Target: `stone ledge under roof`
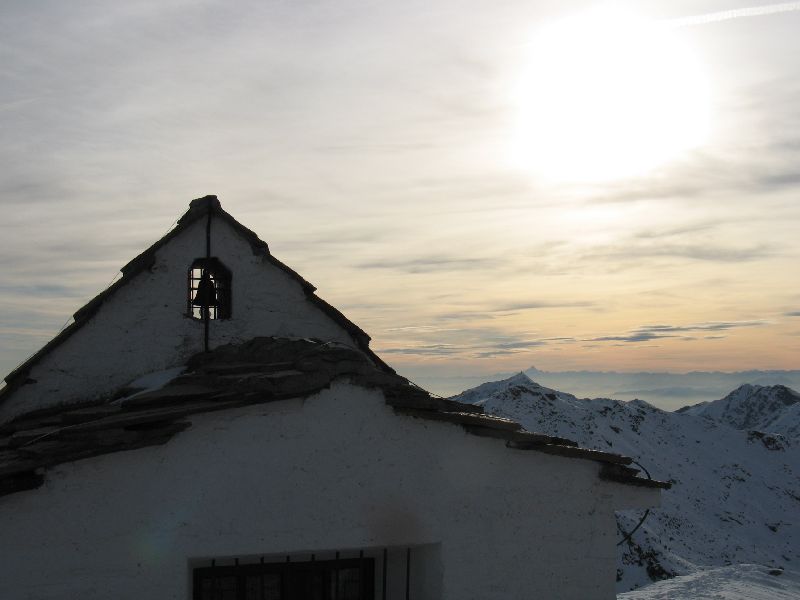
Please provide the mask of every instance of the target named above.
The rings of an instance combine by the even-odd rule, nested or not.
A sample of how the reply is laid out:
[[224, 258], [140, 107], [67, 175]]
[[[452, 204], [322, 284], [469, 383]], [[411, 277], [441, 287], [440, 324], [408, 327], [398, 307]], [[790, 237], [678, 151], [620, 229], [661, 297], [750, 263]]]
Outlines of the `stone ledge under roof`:
[[346, 380], [355, 385], [381, 390], [387, 403], [397, 415], [459, 425], [469, 434], [503, 440], [507, 447], [516, 450], [531, 450], [565, 457], [591, 460], [604, 464], [599, 477], [618, 483], [668, 489], [669, 484], [636, 476], [638, 471], [627, 466], [633, 461], [621, 455], [581, 448], [571, 440], [525, 431], [520, 424], [505, 418], [484, 414], [482, 407], [436, 397], [396, 374], [381, 369], [360, 349], [338, 343], [307, 339], [259, 337], [240, 344], [224, 345], [210, 352], [196, 355], [189, 361], [186, 372], [159, 389], [145, 392], [125, 388], [105, 401], [64, 405], [24, 414], [0, 426], [0, 495], [34, 489], [43, 483], [43, 471], [52, 466], [94, 456], [166, 443], [174, 436], [192, 425], [187, 416], [292, 398], [307, 397], [327, 388], [336, 380]]

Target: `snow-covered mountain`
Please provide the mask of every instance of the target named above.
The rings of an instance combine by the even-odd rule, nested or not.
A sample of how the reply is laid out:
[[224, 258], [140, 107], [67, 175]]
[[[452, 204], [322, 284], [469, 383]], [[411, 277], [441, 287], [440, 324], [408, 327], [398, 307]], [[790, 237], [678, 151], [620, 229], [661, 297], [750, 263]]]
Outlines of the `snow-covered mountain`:
[[707, 569], [654, 584], [642, 589], [618, 595], [618, 600], [696, 600], [705, 599], [728, 600], [798, 600], [800, 596], [800, 572], [786, 570], [766, 568], [762, 565], [745, 564]]
[[[624, 402], [608, 399], [579, 399], [570, 394], [542, 387], [521, 373], [503, 381], [487, 383], [460, 394], [452, 399], [484, 406], [486, 412], [515, 419], [529, 430], [574, 439], [584, 446], [629, 455], [644, 466], [654, 478], [672, 482], [673, 488], [662, 493], [662, 507], [652, 511], [644, 524], [620, 550], [618, 565], [619, 591], [628, 590], [666, 576], [691, 574], [703, 567], [748, 563], [791, 568], [800, 558], [800, 444], [777, 435], [737, 430], [705, 417], [663, 411], [641, 401]], [[619, 513], [620, 531], [630, 531], [641, 517], [641, 512]]]
[[800, 393], [782, 385], [765, 386], [744, 384], [720, 400], [702, 403], [680, 409], [676, 412], [697, 416], [704, 416], [737, 429], [748, 430], [756, 430], [768, 433], [777, 433], [800, 441]]

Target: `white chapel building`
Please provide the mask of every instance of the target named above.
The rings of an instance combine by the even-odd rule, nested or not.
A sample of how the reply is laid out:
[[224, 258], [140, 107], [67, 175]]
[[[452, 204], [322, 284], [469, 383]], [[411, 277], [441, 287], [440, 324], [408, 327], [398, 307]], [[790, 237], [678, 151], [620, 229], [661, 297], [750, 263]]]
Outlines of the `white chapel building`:
[[142, 600], [609, 600], [615, 597], [617, 527], [613, 511], [657, 507], [664, 484], [637, 476], [628, 457], [580, 448], [572, 441], [525, 431], [516, 422], [484, 414], [481, 408], [434, 397], [399, 375], [369, 349], [369, 336], [316, 294], [313, 286], [271, 255], [267, 244], [223, 210], [216, 196], [197, 199], [168, 234], [122, 268], [122, 278], [75, 313], [74, 322], [7, 377], [0, 395], [0, 599]]

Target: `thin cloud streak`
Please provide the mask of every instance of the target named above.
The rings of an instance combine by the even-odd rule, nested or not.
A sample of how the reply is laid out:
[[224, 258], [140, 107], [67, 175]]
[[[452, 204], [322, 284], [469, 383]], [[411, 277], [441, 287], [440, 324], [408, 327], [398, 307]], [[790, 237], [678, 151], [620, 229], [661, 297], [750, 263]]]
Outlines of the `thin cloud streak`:
[[775, 255], [777, 249], [774, 245], [762, 244], [742, 248], [728, 247], [710, 244], [675, 244], [663, 243], [656, 245], [649, 245], [632, 243], [628, 245], [613, 245], [602, 247], [598, 247], [584, 257], [589, 260], [616, 261], [640, 263], [642, 257], [656, 258], [660, 257], [671, 258], [679, 258], [697, 261], [728, 263], [737, 263], [753, 261], [768, 258]]
[[365, 262], [354, 265], [358, 269], [383, 269], [403, 271], [409, 273], [425, 273], [441, 271], [468, 271], [495, 268], [501, 261], [485, 258], [465, 258], [437, 256], [403, 260], [394, 260], [390, 259]]
[[[710, 332], [724, 331], [741, 328], [759, 327], [769, 325], [768, 321], [739, 321], [737, 322], [711, 322], [680, 326], [670, 325], [648, 325], [640, 327], [627, 334], [603, 336], [585, 339], [581, 341], [592, 342], [619, 341], [629, 343], [637, 343], [666, 338], [675, 338], [685, 341], [693, 341], [698, 338], [692, 336], [680, 335], [685, 333], [711, 331]], [[726, 336], [705, 336], [704, 339], [722, 339]]]
[[761, 6], [747, 7], [692, 16], [666, 20], [664, 24], [671, 27], [681, 27], [694, 26], [736, 19], [771, 15], [788, 12], [800, 11], [800, 2], [790, 2]]
[[498, 312], [521, 311], [532, 310], [558, 308], [586, 308], [595, 307], [596, 303], [587, 301], [561, 302], [532, 301], [528, 302], [515, 303], [499, 306], [493, 310]]

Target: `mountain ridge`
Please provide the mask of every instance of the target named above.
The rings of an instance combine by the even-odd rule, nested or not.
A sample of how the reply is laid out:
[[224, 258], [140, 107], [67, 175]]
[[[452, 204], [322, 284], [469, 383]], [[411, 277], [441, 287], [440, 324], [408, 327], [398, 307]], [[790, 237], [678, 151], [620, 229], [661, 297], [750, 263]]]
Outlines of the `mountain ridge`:
[[800, 438], [800, 393], [784, 385], [765, 386], [749, 384], [743, 384], [721, 399], [683, 407], [675, 412], [696, 416], [706, 417], [740, 430], [756, 430], [768, 433], [777, 433], [787, 437]]
[[[635, 371], [631, 372], [578, 370], [550, 371], [532, 366], [524, 371], [541, 385], [571, 393], [579, 397], [609, 397], [621, 400], [643, 399], [661, 408], [672, 410], [688, 405], [721, 398], [735, 388], [744, 383], [763, 385], [784, 385], [800, 391], [800, 370], [697, 371], [685, 373], [675, 373], [652, 371]], [[425, 388], [446, 396], [450, 396], [488, 381], [505, 379], [515, 374], [511, 372], [476, 373], [459, 368], [434, 373], [430, 368], [407, 371], [407, 376]]]
[[[572, 439], [586, 447], [629, 455], [643, 465], [654, 478], [671, 482], [674, 488], [663, 493], [662, 508], [654, 509], [643, 525], [621, 549], [618, 558], [618, 592], [631, 590], [667, 576], [692, 574], [705, 567], [747, 563], [763, 564], [776, 568], [790, 565], [800, 559], [800, 525], [786, 516], [800, 513], [800, 442], [764, 432], [738, 430], [707, 417], [661, 410], [641, 400], [626, 402], [606, 398], [584, 399], [544, 386], [519, 373], [507, 379], [483, 384], [452, 398], [459, 401], [482, 405], [487, 413], [512, 418], [531, 431]], [[620, 532], [632, 530], [641, 517], [640, 511], [617, 513]]]

